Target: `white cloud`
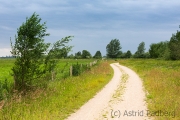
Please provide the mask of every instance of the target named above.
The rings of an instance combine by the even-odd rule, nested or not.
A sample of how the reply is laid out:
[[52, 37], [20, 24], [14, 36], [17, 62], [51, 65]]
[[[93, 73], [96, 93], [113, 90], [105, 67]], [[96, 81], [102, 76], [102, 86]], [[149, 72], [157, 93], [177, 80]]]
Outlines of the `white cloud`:
[[11, 56], [11, 52], [10, 54], [11, 49], [9, 48], [0, 48], [0, 57], [3, 56], [3, 57], [7, 56]]
[[13, 28], [6, 26], [0, 26], [0, 28], [4, 29], [5, 30], [15, 30]]

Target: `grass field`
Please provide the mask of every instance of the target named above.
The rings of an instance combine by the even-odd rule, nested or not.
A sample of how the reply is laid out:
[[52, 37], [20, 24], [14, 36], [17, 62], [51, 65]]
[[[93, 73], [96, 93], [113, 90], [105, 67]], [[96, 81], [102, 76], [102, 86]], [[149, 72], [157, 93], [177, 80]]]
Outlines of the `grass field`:
[[82, 74], [80, 76], [74, 77], [67, 77], [66, 79], [62, 79], [61, 73], [62, 69], [61, 68], [68, 62], [68, 66], [73, 63], [77, 63], [77, 61], [80, 63], [88, 63], [94, 61], [92, 60], [62, 60], [58, 65], [57, 72], [57, 76], [56, 80], [52, 81], [49, 81], [48, 85], [46, 89], [39, 88], [34, 91], [29, 92], [26, 96], [16, 95], [7, 101], [3, 109], [0, 110], [0, 120], [50, 120], [48, 119], [56, 120], [60, 120], [64, 119], [71, 113], [76, 109], [77, 109], [81, 106], [96, 94], [97, 90], [98, 91], [106, 85], [112, 77], [113, 73], [113, 71], [108, 62], [100, 62], [99, 64], [92, 67], [91, 70], [86, 71]]
[[0, 81], [5, 81], [3, 80], [8, 79], [8, 81], [12, 81], [13, 80], [10, 74], [11, 73], [11, 69], [13, 65], [14, 61], [14, 59], [0, 59]]
[[[129, 59], [125, 60], [119, 60], [120, 64], [123, 65], [130, 67], [132, 69], [137, 72], [142, 79], [146, 90], [147, 90], [147, 96], [148, 108], [150, 112], [150, 115], [154, 116], [155, 119], [160, 120], [172, 120], [170, 119], [176, 120], [180, 120], [180, 94], [180, 61], [166, 61], [162, 60], [142, 59]], [[158, 116], [158, 111], [159, 113], [162, 112]]]
[[[93, 61], [93, 59], [80, 59], [76, 60], [72, 59], [62, 59], [58, 61], [58, 64], [55, 70], [55, 71], [59, 73], [57, 75], [59, 76], [56, 78], [61, 79], [65, 77], [69, 76], [69, 69], [72, 64], [76, 64], [77, 62], [81, 64], [85, 64], [89, 63]], [[13, 66], [13, 64], [15, 60], [16, 59], [0, 59], [0, 81], [3, 82], [4, 82], [5, 78], [6, 80], [7, 78], [8, 82], [12, 83], [13, 81], [13, 77], [11, 75], [12, 71], [11, 70]]]
[[0, 59], [0, 100], [1, 100], [7, 97], [7, 93], [12, 89], [13, 81], [13, 79], [11, 75], [11, 69], [13, 65], [14, 61], [14, 59]]
[[[46, 89], [38, 89], [34, 91], [28, 93], [26, 96], [14, 95], [13, 99], [9, 99], [6, 103], [4, 108], [0, 110], [0, 120], [24, 120], [22, 119], [31, 120], [44, 120], [48, 119], [57, 120], [65, 118], [76, 109], [78, 109], [81, 105], [94, 96], [96, 92], [100, 90], [104, 85], [108, 83], [114, 73], [109, 65], [112, 61], [106, 62], [102, 62], [98, 65], [94, 66], [90, 71], [83, 72], [85, 73], [81, 75], [76, 77], [67, 77], [65, 80], [63, 74], [68, 72], [70, 65], [77, 62], [82, 63], [88, 63], [94, 60], [67, 60], [65, 59], [60, 61], [56, 70], [57, 71], [56, 80], [54, 81], [50, 81]], [[180, 97], [179, 93], [180, 89], [180, 61], [170, 61], [147, 59], [124, 59], [122, 60], [113, 61], [114, 62], [118, 62], [122, 65], [128, 66], [139, 74], [143, 81], [147, 95], [148, 108], [152, 116], [157, 120], [180, 120]], [[0, 75], [2, 80], [7, 79], [13, 81], [9, 73], [14, 61], [9, 59], [0, 62], [1, 67], [0, 70]], [[160, 116], [157, 112], [161, 112]], [[65, 65], [67, 68], [63, 69]]]

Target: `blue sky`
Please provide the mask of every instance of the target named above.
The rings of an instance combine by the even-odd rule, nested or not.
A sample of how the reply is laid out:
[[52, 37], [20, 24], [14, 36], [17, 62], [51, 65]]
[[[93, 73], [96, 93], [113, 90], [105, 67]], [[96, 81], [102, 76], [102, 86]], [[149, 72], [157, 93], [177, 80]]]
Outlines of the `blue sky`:
[[26, 19], [26, 17], [30, 17], [35, 11], [42, 18], [42, 22], [47, 21], [47, 32], [50, 33], [50, 36], [45, 38], [45, 42], [49, 42], [53, 43], [58, 40], [66, 36], [72, 35], [74, 38], [69, 44], [74, 46], [72, 53], [84, 50], [89, 50], [93, 56], [98, 49], [104, 56], [106, 53], [106, 46], [111, 40], [116, 38], [120, 40], [121, 47], [123, 52], [130, 50], [133, 54], [136, 50], [140, 42], [144, 41], [146, 45], [146, 50], [148, 50], [151, 43], [156, 43], [162, 41], [169, 40], [173, 33], [179, 30], [180, 20], [180, 0], [92, 0], [80, 0], [76, 1], [70, 0], [25, 0], [0, 0], [0, 56], [10, 55], [10, 36], [14, 42], [14, 37], [17, 33], [17, 29]]

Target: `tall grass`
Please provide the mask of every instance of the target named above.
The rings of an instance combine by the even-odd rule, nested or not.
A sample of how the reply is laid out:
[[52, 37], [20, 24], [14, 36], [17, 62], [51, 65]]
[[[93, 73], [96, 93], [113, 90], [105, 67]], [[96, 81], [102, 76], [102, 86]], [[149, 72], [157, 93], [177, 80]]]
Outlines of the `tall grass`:
[[5, 99], [12, 88], [13, 83], [13, 79], [11, 75], [11, 69], [13, 65], [14, 61], [14, 59], [0, 59], [0, 100]]
[[[12, 75], [12, 70], [11, 70], [15, 61], [15, 59], [8, 59], [2, 58], [4, 59], [0, 59], [0, 100], [5, 99], [6, 99], [6, 98], [10, 91], [12, 92], [12, 90], [14, 82]], [[68, 77], [69, 77], [69, 69], [71, 65], [76, 63], [78, 62], [82, 64], [86, 64], [91, 62], [94, 60], [90, 59], [80, 59], [76, 60], [72, 59], [61, 59], [57, 61], [57, 66], [55, 70], [55, 74], [54, 78], [58, 79], [59, 80], [64, 79]], [[41, 81], [43, 80], [38, 80], [38, 83], [34, 83], [36, 84], [40, 83], [40, 86], [45, 86], [46, 83], [45, 80]], [[50, 73], [45, 76], [47, 76], [46, 79], [51, 79], [51, 73]]]
[[[160, 120], [172, 120], [170, 119], [176, 120], [180, 120], [180, 97], [179, 93], [180, 89], [180, 61], [173, 61], [155, 60], [149, 59], [151, 60], [135, 59], [130, 59], [128, 60], [119, 60], [120, 64], [130, 67], [138, 73], [142, 79], [146, 90], [147, 90], [147, 95], [148, 109], [150, 110], [151, 114], [155, 119]], [[158, 110], [160, 114], [160, 110], [161, 111], [161, 115], [159, 114], [158, 116]]]
[[9, 100], [6, 104], [4, 108], [0, 110], [0, 120], [51, 120], [61, 120], [66, 118], [71, 113], [72, 113], [86, 102], [96, 94], [96, 92], [100, 90], [105, 85], [108, 83], [112, 76], [113, 71], [110, 66], [108, 62], [103, 62], [95, 66], [90, 70], [85, 72], [79, 76], [75, 77], [69, 77], [66, 79], [62, 80], [58, 80], [58, 78], [54, 81], [52, 81], [48, 84], [47, 89], [37, 89], [36, 91], [30, 92], [25, 96], [21, 96], [15, 95], [14, 99]]

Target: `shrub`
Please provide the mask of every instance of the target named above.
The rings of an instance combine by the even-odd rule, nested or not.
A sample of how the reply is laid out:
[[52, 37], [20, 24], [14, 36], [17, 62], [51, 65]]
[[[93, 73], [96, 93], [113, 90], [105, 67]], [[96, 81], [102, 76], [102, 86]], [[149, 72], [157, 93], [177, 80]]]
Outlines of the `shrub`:
[[87, 70], [90, 70], [91, 69], [89, 65], [87, 64], [78, 64], [78, 61], [77, 64], [73, 64], [72, 67], [72, 74], [73, 76], [77, 76], [81, 74], [83, 72]]

